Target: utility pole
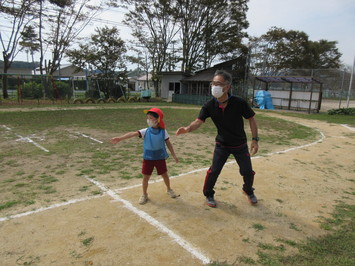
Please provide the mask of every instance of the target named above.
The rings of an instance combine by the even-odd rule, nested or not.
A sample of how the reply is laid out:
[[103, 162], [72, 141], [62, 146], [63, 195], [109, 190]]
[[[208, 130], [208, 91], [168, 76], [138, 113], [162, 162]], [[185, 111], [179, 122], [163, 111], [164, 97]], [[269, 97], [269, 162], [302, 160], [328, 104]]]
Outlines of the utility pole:
[[355, 55], [354, 57], [353, 66], [352, 68], [350, 81], [348, 93], [347, 98], [347, 108], [349, 108], [350, 95], [352, 86], [353, 77], [355, 65]]

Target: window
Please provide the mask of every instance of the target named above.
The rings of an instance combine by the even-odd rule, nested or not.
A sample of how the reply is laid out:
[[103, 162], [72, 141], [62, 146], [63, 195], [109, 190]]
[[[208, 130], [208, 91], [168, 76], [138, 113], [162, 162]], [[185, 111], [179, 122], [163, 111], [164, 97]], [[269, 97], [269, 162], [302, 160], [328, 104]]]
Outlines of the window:
[[171, 91], [175, 93], [176, 94], [180, 94], [180, 83], [175, 83], [171, 82], [170, 84], [169, 82], [169, 91]]

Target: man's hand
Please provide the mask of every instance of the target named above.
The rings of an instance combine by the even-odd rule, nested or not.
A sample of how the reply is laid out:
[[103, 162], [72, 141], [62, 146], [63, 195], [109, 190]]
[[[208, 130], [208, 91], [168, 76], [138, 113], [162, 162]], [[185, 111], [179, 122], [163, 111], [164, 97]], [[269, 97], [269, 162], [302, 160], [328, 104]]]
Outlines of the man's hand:
[[176, 134], [177, 136], [181, 134], [185, 134], [189, 132], [188, 129], [188, 127], [180, 127], [176, 132]]
[[258, 151], [258, 142], [253, 140], [251, 144], [250, 150], [251, 152], [251, 156], [255, 155]]

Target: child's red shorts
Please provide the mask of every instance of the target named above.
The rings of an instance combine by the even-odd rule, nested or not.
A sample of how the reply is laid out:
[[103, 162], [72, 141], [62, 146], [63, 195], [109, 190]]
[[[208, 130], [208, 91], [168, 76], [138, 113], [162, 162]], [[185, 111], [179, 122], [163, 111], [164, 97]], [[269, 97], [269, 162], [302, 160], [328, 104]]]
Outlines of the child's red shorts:
[[143, 160], [142, 173], [142, 174], [147, 175], [151, 175], [155, 166], [157, 170], [158, 175], [161, 175], [167, 172], [166, 160]]

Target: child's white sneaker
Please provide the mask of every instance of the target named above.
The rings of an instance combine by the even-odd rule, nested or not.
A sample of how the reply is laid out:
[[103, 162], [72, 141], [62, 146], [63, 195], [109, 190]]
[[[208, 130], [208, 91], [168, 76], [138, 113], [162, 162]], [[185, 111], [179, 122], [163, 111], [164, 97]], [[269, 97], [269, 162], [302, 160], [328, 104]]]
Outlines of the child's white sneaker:
[[146, 195], [142, 195], [139, 200], [139, 204], [143, 205], [143, 204], [147, 203], [148, 199], [148, 196]]
[[171, 198], [175, 198], [178, 197], [172, 189], [171, 189], [167, 191], [167, 193]]

